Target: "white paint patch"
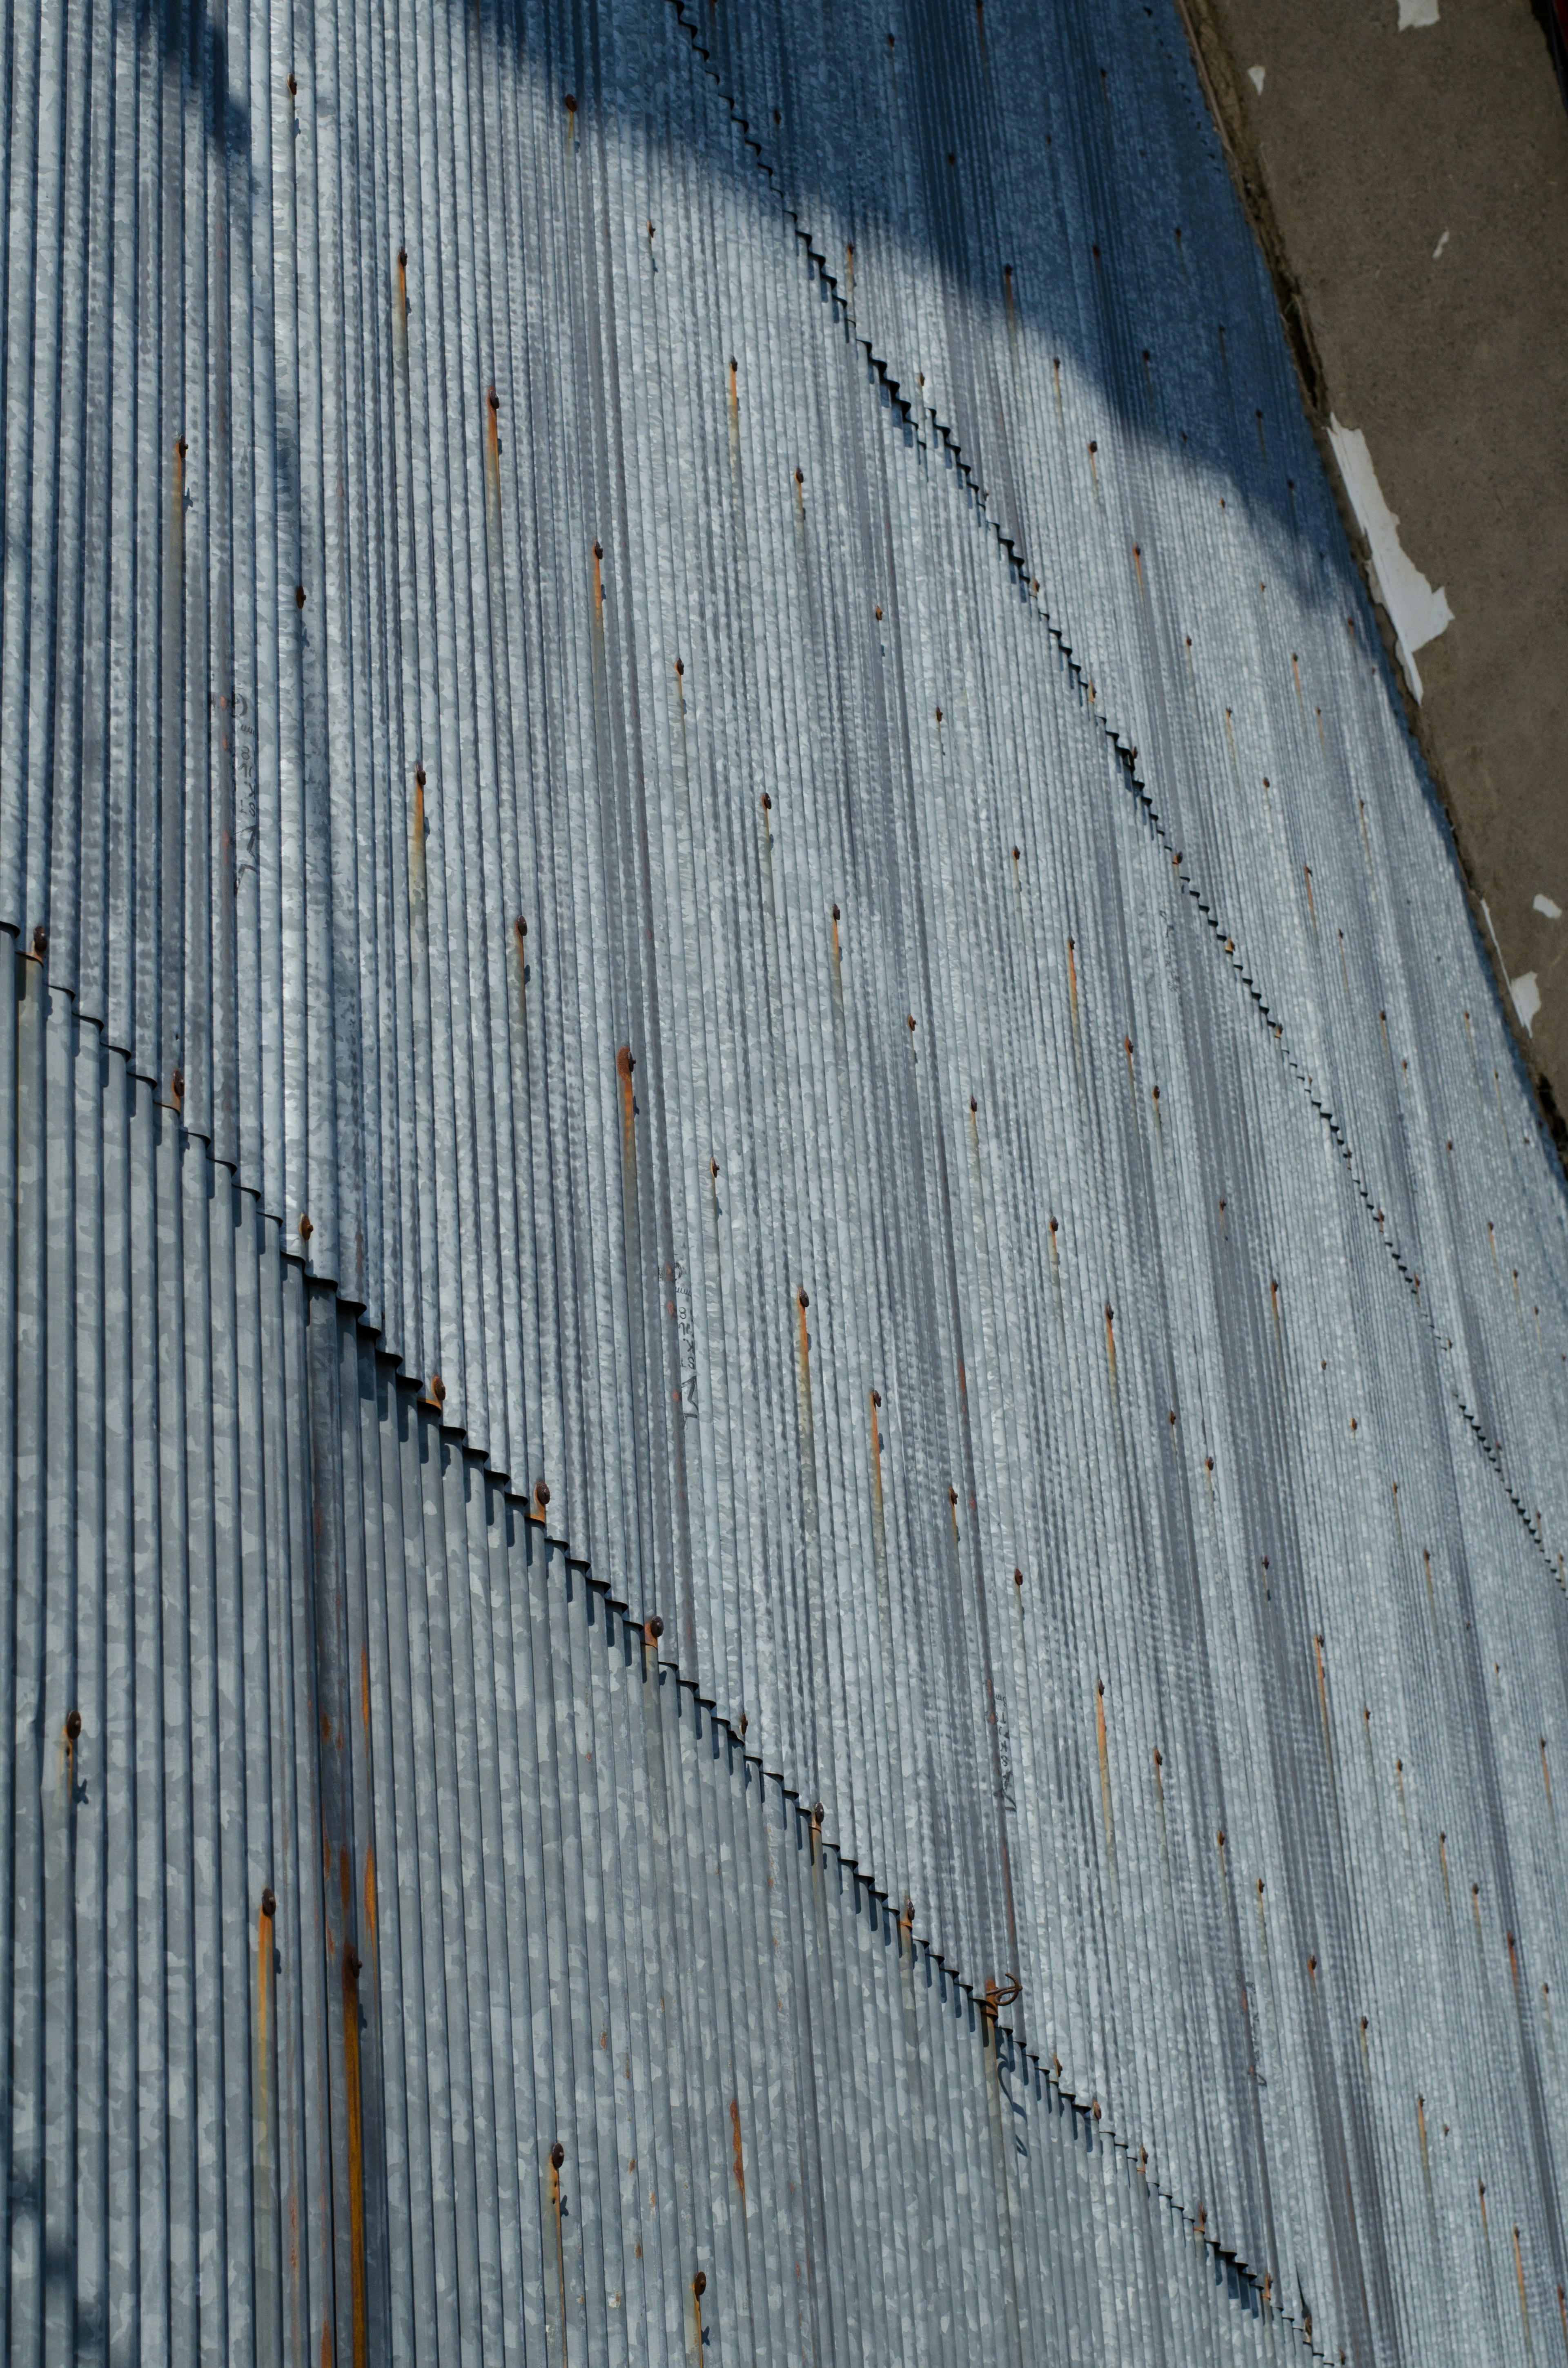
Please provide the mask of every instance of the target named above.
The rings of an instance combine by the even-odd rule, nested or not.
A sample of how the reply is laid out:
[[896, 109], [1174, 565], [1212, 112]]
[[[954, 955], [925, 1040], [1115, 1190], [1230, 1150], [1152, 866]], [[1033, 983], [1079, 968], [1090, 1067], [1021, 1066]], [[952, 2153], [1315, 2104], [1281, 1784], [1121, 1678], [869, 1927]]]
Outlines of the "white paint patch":
[[1342, 427], [1331, 413], [1330, 437], [1352, 506], [1369, 545], [1375, 588], [1393, 623], [1401, 663], [1417, 704], [1424, 694], [1413, 654], [1442, 632], [1453, 619], [1443, 587], [1436, 591], [1402, 549], [1398, 535], [1399, 517], [1390, 510], [1378, 482], [1363, 432]]
[[1417, 28], [1436, 25], [1439, 20], [1438, 0], [1399, 0], [1398, 29]]
[[1257, 93], [1261, 95], [1265, 86], [1266, 70], [1262, 65], [1256, 65], [1248, 69], [1248, 76], [1253, 83]]
[[[1541, 1000], [1537, 973], [1532, 971], [1508, 980], [1509, 991], [1520, 1020], [1528, 1033], [1533, 1033], [1531, 1023], [1540, 1008]], [[1506, 977], [1506, 966], [1487, 902], [1482, 899], [1482, 909], [1504, 973]]]
[[1533, 909], [1551, 921], [1557, 921], [1562, 917], [1562, 908], [1554, 900], [1542, 894], [1537, 894], [1533, 901]]
[[1438, 260], [1449, 241], [1450, 232], [1446, 227], [1433, 253], [1433, 261]]

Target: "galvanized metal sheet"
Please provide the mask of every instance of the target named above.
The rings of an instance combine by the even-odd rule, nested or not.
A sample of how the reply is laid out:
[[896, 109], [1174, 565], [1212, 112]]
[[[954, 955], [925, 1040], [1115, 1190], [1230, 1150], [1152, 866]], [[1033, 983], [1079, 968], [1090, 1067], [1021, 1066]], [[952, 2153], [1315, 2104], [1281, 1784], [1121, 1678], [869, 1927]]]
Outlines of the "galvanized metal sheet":
[[[0, 586], [0, 915], [154, 1099], [255, 1194], [299, 1276], [335, 1292], [489, 1474], [641, 1617], [774, 1783], [824, 1806], [828, 1841], [971, 1984], [1021, 1982], [1012, 2027], [1198, 2225], [1354, 2357], [1445, 2352], [1500, 2292], [1499, 2346], [1521, 2341], [1496, 2230], [1519, 2225], [1518, 2297], [1549, 2313], [1562, 2264], [1549, 1987], [1559, 1941], [1551, 1755], [1562, 1744], [1563, 1207], [1299, 410], [1268, 295], [1163, 13], [710, 12], [234, 7], [168, 27], [84, 5], [16, 10], [6, 169], [5, 581]], [[304, 1334], [235, 1317], [279, 1474], [312, 1456], [277, 1409], [312, 1401]], [[37, 1656], [48, 1521], [34, 1473], [39, 1412], [17, 1387], [17, 1653]], [[321, 2103], [349, 2061], [322, 1994], [300, 2008], [300, 2146], [324, 2162]], [[474, 1990], [436, 1950], [421, 1978], [461, 2021], [452, 2110], [468, 2128]], [[142, 1722], [126, 1746], [153, 1828], [187, 1778]], [[24, 1171], [11, 1288], [36, 1292], [50, 1254]], [[279, 1669], [280, 1764], [308, 1751], [315, 1700]], [[301, 1630], [294, 1650], [353, 1695], [353, 1638]], [[369, 1476], [334, 1530], [346, 1568], [386, 1514]], [[199, 2163], [169, 2190], [156, 2247], [187, 2242]], [[202, 1913], [183, 1873], [162, 1910], [182, 1952]], [[165, 1452], [128, 1399], [128, 1473]], [[432, 2161], [415, 2216], [447, 2212], [454, 2170]], [[455, 1740], [434, 1799], [464, 1835]], [[431, 2277], [478, 2293], [477, 2254], [450, 2252]], [[201, 1517], [233, 1523], [238, 1446]], [[186, 2001], [151, 2049], [192, 2045]], [[152, 1224], [153, 1167], [123, 1200]]]

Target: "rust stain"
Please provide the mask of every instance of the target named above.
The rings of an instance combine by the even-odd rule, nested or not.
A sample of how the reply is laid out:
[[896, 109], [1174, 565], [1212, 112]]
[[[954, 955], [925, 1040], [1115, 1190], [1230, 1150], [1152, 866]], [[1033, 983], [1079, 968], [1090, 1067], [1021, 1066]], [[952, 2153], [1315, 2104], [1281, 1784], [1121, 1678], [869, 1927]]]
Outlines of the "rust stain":
[[1525, 2279], [1522, 2263], [1522, 2255], [1518, 2227], [1515, 2226], [1512, 2231], [1517, 2288], [1522, 2319], [1528, 2342], [1528, 2315]]
[[362, 1724], [368, 1739], [369, 1734], [370, 1717], [369, 1673], [367, 1647], [361, 1646], [361, 1702]]
[[745, 2187], [741, 2124], [737, 2100], [732, 2099], [730, 2107], [733, 2133], [733, 2166], [734, 2180], [740, 2193], [744, 2214], [745, 2200]]
[[411, 841], [411, 863], [412, 883], [415, 894], [422, 898], [425, 890], [426, 823], [426, 772], [421, 765], [415, 769], [415, 793]]
[[1074, 940], [1071, 937], [1067, 941], [1071, 1008], [1075, 1024], [1078, 1017], [1079, 1001]]
[[367, 1943], [375, 1953], [378, 1939], [376, 1879], [373, 1850], [367, 1845], [363, 1886], [364, 1929]]
[[596, 621], [602, 624], [603, 593], [602, 564], [603, 558], [602, 544], [597, 541], [592, 547], [593, 584]]
[[881, 1403], [881, 1394], [873, 1388], [869, 1394], [869, 1405], [870, 1433], [871, 1477], [873, 1502], [880, 1525], [883, 1510], [881, 1457], [881, 1453], [878, 1412]]
[[1108, 1364], [1112, 1382], [1116, 1380], [1116, 1358], [1113, 1325], [1114, 1321], [1113, 1310], [1108, 1302], [1104, 1311], [1104, 1319]]
[[1316, 1634], [1313, 1639], [1313, 1645], [1320, 1704], [1326, 1749], [1332, 1758], [1332, 1739], [1326, 1703], [1326, 1688], [1322, 1634]]
[[1114, 1855], [1114, 1827], [1108, 1771], [1108, 1733], [1104, 1704], [1104, 1680], [1096, 1680], [1096, 1720], [1101, 1799], [1108, 1850]]
[[[360, 2073], [358, 1979], [361, 1963], [353, 1948], [346, 1945], [343, 1960], [343, 1982], [351, 2260], [353, 2368], [368, 2368], [368, 2339], [362, 2111]], [[349, 1880], [347, 1854], [344, 1852], [344, 1880], [347, 1890]]]

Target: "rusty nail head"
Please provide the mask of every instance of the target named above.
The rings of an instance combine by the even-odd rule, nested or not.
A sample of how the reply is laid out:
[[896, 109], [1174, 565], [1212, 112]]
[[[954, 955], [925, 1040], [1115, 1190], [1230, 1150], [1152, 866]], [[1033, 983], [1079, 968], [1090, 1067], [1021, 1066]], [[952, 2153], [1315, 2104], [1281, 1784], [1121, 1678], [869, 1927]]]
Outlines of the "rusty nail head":
[[261, 1915], [270, 1922], [275, 1919], [277, 1912], [277, 1902], [275, 1894], [270, 1886], [265, 1886], [261, 1895], [260, 1908]]
[[426, 769], [421, 766], [416, 766], [415, 772], [415, 784], [421, 791], [425, 788], [426, 780]]
[[803, 485], [803, 471], [798, 466], [795, 472], [795, 481], [798, 486]]
[[438, 1372], [432, 1374], [430, 1382], [430, 1396], [437, 1406], [444, 1405], [446, 1395], [445, 1385]]
[[308, 1241], [314, 1230], [308, 1214], [301, 1212], [299, 1221], [299, 1234], [301, 1240]]
[[684, 662], [678, 655], [675, 661], [675, 671], [678, 678], [684, 676]]
[[1021, 1568], [1016, 1567], [1013, 1575], [1016, 1587], [1021, 1588], [1024, 1583], [1024, 1576]]
[[699, 2269], [694, 2277], [692, 2283], [692, 2288], [694, 2294], [699, 2297], [705, 2293], [707, 2284], [705, 2272]]
[[654, 1613], [644, 1625], [644, 1636], [646, 1641], [655, 1643], [663, 1636], [665, 1624], [660, 1615]]
[[404, 246], [399, 249], [397, 259], [400, 268], [406, 268], [408, 258], [406, 247]]
[[550, 2162], [558, 2172], [562, 2166], [565, 2157], [565, 2149], [558, 2139], [552, 2146], [550, 2151]]
[[883, 613], [881, 605], [877, 605], [874, 611], [875, 617], [878, 621], [881, 621]]
[[602, 543], [596, 541], [593, 547], [593, 556], [597, 560], [603, 560], [603, 550]]
[[357, 1980], [362, 1969], [361, 1959], [351, 1945], [345, 1952], [345, 1970], [351, 1979]]
[[44, 926], [40, 924], [35, 927], [32, 937], [32, 951], [35, 957], [41, 960], [47, 951], [48, 940], [48, 932]]
[[812, 1821], [816, 1827], [820, 1828], [824, 1821], [825, 1814], [824, 1804], [819, 1800], [813, 1804], [812, 1814]]
[[798, 1292], [798, 1304], [802, 1311], [809, 1307], [809, 1297], [804, 1289], [801, 1288]]
[[73, 1708], [67, 1716], [65, 1723], [65, 1733], [73, 1746], [81, 1736], [83, 1722], [79, 1709]]
[[519, 915], [516, 917], [514, 925], [516, 933], [519, 939], [527, 938], [528, 933], [528, 924], [526, 919], [523, 916]]
[[291, 71], [287, 79], [287, 87], [291, 97], [297, 95], [298, 89], [298, 84], [296, 76]]
[[935, 718], [937, 724], [939, 725], [943, 719], [943, 712], [940, 706], [937, 706], [935, 712]]
[[916, 1024], [914, 1014], [906, 1015], [907, 1026], [912, 1032], [915, 1030]]
[[873, 1389], [871, 1393], [871, 1400], [874, 1406], [880, 1408], [882, 1403], [881, 1393]]
[[574, 95], [567, 92], [562, 99], [565, 109], [569, 113], [574, 113], [576, 108], [576, 100]]
[[839, 905], [835, 903], [831, 907], [833, 920], [836, 923], [841, 917]]
[[761, 796], [760, 803], [765, 812], [771, 812], [771, 800], [769, 792], [764, 791]]
[[737, 1734], [743, 1741], [748, 1727], [748, 1719], [747, 1714], [743, 1709], [738, 1715], [737, 1725]]
[[487, 402], [492, 412], [498, 412], [499, 404], [499, 400], [496, 389], [492, 383], [487, 390]]
[[975, 1098], [971, 1095], [970, 1102], [970, 1108], [972, 1115], [977, 1113], [977, 1102]]
[[301, 610], [306, 603], [306, 593], [303, 586], [297, 585], [295, 588], [295, 598], [297, 609]]
[[1012, 848], [1012, 858], [1015, 863], [1021, 860], [1020, 849], [1018, 846], [1015, 844]]
[[535, 1499], [541, 1508], [548, 1506], [551, 1499], [551, 1493], [547, 1484], [542, 1478], [535, 1482], [534, 1492]]

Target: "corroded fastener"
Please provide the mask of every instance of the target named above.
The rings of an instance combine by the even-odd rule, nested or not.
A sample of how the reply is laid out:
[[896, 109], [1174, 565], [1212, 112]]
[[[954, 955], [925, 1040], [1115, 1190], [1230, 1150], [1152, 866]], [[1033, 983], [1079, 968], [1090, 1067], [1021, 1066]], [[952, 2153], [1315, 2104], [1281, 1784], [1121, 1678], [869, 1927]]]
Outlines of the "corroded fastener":
[[915, 1029], [916, 1022], [914, 1015], [910, 1014], [906, 1016], [906, 1024], [912, 1033]]
[[770, 813], [772, 805], [771, 796], [768, 792], [765, 791], [761, 794], [760, 803], [762, 810], [766, 813]]
[[357, 1982], [362, 1970], [362, 1963], [356, 1950], [351, 1945], [346, 1950], [344, 1962], [346, 1974], [350, 1980]]
[[302, 610], [306, 603], [307, 595], [304, 587], [298, 584], [295, 588], [295, 598], [297, 609]]
[[720, 1171], [719, 1164], [715, 1158], [710, 1157], [710, 1177], [714, 1181], [718, 1178]]
[[1016, 1567], [1013, 1575], [1015, 1586], [1021, 1589], [1024, 1583], [1024, 1575], [1021, 1567]]
[[563, 105], [565, 111], [569, 114], [574, 114], [576, 110], [576, 99], [574, 94], [568, 93], [563, 96]]
[[263, 1888], [260, 1902], [260, 1915], [270, 1922], [276, 1918], [277, 1911], [277, 1901], [275, 1893], [269, 1885]]
[[312, 1224], [307, 1213], [301, 1212], [299, 1218], [298, 1230], [301, 1240], [308, 1242], [314, 1230]]
[[836, 923], [841, 917], [840, 907], [835, 902], [831, 908], [831, 917]]
[[737, 1736], [744, 1741], [749, 1723], [747, 1714], [744, 1709], [738, 1714], [736, 1725]]
[[523, 916], [517, 915], [514, 921], [514, 928], [515, 934], [519, 943], [528, 937], [528, 921]]
[[811, 1813], [811, 1827], [813, 1834], [820, 1834], [825, 1818], [825, 1806], [819, 1799], [812, 1805]]
[[34, 958], [41, 961], [46, 954], [49, 941], [47, 929], [40, 924], [35, 927], [32, 935], [31, 948]]
[[171, 1074], [170, 1087], [171, 1099], [176, 1110], [182, 1108], [185, 1087], [185, 1081], [182, 1068], [176, 1067]]
[[937, 706], [935, 711], [935, 720], [939, 727], [943, 720], [943, 711], [941, 707]]
[[797, 1297], [799, 1307], [803, 1311], [809, 1308], [810, 1301], [807, 1293], [803, 1287], [798, 1290]]
[[492, 383], [487, 390], [487, 403], [492, 413], [498, 413], [499, 405], [499, 398], [495, 386]]
[[880, 622], [882, 620], [883, 612], [881, 605], [877, 605], [874, 610], [875, 620]]
[[83, 1723], [80, 1711], [74, 1707], [69, 1713], [65, 1721], [65, 1735], [73, 1747], [81, 1736]]
[[652, 1645], [657, 1643], [664, 1634], [665, 1624], [659, 1614], [654, 1614], [644, 1623], [643, 1635], [645, 1644]]
[[563, 2165], [565, 2157], [565, 2151], [562, 2143], [558, 2139], [551, 2148], [549, 2157], [551, 2167], [559, 2171]]
[[798, 466], [794, 473], [794, 481], [798, 488], [803, 486], [803, 471]]
[[674, 660], [674, 669], [677, 678], [684, 677], [684, 664], [682, 658], [678, 656]]
[[429, 1395], [432, 1402], [438, 1407], [444, 1405], [447, 1393], [441, 1375], [437, 1372], [431, 1374], [429, 1385]]
[[551, 1502], [551, 1492], [547, 1483], [541, 1478], [535, 1482], [533, 1492], [534, 1499], [541, 1514]]

